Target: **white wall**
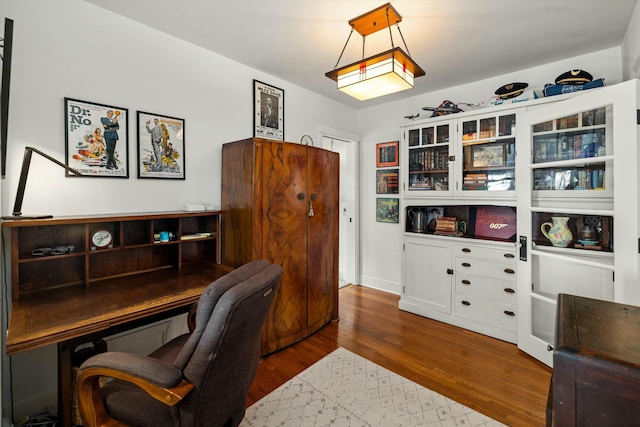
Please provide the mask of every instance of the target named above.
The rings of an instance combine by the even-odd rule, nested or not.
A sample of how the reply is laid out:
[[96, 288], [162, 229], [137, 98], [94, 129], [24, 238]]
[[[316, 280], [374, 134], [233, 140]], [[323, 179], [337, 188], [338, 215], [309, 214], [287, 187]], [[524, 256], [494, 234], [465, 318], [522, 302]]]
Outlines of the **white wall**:
[[[3, 215], [12, 209], [24, 146], [32, 145], [63, 161], [65, 153], [63, 97], [67, 97], [129, 108], [129, 179], [101, 178], [65, 178], [62, 168], [34, 155], [22, 212], [60, 215], [123, 212], [165, 211], [179, 209], [187, 202], [220, 203], [220, 152], [222, 143], [253, 136], [253, 78], [285, 90], [285, 139], [297, 143], [305, 133], [314, 136], [318, 124], [356, 134], [356, 113], [353, 109], [180, 40], [80, 0], [3, 0], [2, 13], [15, 20], [11, 94], [8, 162], [7, 179], [2, 183]], [[185, 119], [186, 181], [137, 179], [135, 111], [146, 111]]]
[[636, 6], [633, 14], [631, 17], [624, 40], [622, 44], [622, 68], [624, 81], [633, 78], [640, 78], [640, 1]]
[[[61, 215], [178, 210], [187, 202], [206, 202], [220, 205], [220, 151], [223, 143], [253, 136], [253, 78], [285, 90], [285, 140], [298, 142], [305, 133], [319, 141], [318, 128], [334, 129], [349, 134], [357, 134], [355, 110], [277, 78], [247, 67], [80, 0], [2, 0], [1, 14], [14, 20], [14, 33], [7, 178], [0, 185], [2, 215], [12, 211], [24, 146], [33, 146], [62, 161], [65, 154], [64, 117], [63, 98], [67, 97], [129, 108], [129, 179], [97, 178], [65, 178], [63, 169], [38, 156], [33, 157], [23, 208], [23, 213], [43, 213]], [[135, 120], [136, 111], [146, 111], [185, 119], [186, 181], [137, 179]], [[12, 389], [7, 388], [9, 377], [6, 362], [3, 368], [4, 414], [9, 415], [8, 400], [12, 397], [16, 419], [39, 411], [56, 409], [56, 370], [55, 345], [12, 356]], [[30, 378], [30, 372], [38, 377]]]
[[[365, 109], [358, 111], [358, 122], [360, 135], [361, 171], [360, 181], [361, 219], [360, 227], [363, 232], [360, 239], [362, 284], [399, 294], [401, 289], [402, 220], [397, 224], [375, 222], [375, 206], [376, 202], [375, 183], [375, 147], [376, 143], [400, 140], [400, 126], [410, 124], [410, 120], [404, 119], [405, 115], [421, 113], [420, 118], [427, 118], [429, 113], [421, 109], [425, 106], [438, 106], [445, 98], [456, 103], [478, 103], [487, 101], [493, 96], [496, 89], [505, 84], [513, 82], [527, 82], [532, 89], [542, 91], [546, 83], [552, 83], [559, 74], [570, 69], [583, 69], [588, 71], [596, 78], [604, 77], [607, 85], [622, 82], [620, 48], [609, 49], [548, 64], [472, 83], [412, 97], [399, 101]], [[429, 79], [428, 64], [424, 64], [427, 72], [423, 79]]]

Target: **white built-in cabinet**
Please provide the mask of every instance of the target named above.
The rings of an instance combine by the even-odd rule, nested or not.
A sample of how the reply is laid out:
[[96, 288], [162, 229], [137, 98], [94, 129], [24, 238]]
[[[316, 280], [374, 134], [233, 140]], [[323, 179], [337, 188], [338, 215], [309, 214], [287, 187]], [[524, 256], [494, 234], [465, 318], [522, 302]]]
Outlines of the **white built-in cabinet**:
[[[558, 294], [563, 293], [636, 305], [640, 304], [639, 245], [639, 222], [638, 171], [640, 150], [638, 100], [640, 96], [638, 79], [597, 90], [589, 91], [570, 99], [521, 114], [518, 118], [518, 141], [522, 141], [524, 149], [518, 154], [518, 233], [522, 248], [518, 264], [518, 347], [551, 366], [555, 336], [556, 303]], [[566, 248], [562, 244], [552, 245], [542, 232], [555, 217], [555, 222], [567, 221], [574, 237]]]
[[[403, 231], [402, 291], [399, 308], [517, 344], [521, 349], [550, 366], [555, 337], [556, 302], [559, 292], [640, 305], [638, 166], [640, 162], [638, 114], [639, 85], [637, 79], [600, 89], [460, 113], [409, 123], [401, 129], [401, 224]], [[493, 239], [474, 229], [480, 210], [487, 207], [515, 213], [518, 228], [510, 236], [497, 232]], [[435, 235], [424, 226], [435, 207], [445, 216], [454, 216], [461, 222], [457, 236]], [[565, 221], [574, 238], [566, 247], [558, 240], [554, 246], [544, 233], [552, 237], [563, 229], [552, 224]], [[414, 222], [418, 215], [422, 226], [417, 231]], [[499, 218], [491, 227], [501, 228]]]

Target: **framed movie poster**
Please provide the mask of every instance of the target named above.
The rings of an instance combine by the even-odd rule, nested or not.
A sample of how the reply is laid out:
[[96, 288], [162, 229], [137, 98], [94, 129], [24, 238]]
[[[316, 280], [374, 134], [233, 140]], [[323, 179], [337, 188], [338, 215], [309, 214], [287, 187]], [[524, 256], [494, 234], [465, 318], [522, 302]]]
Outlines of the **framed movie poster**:
[[399, 190], [398, 183], [399, 169], [382, 169], [380, 170], [376, 170], [376, 194], [398, 194]]
[[[64, 97], [65, 115], [65, 155], [66, 165], [79, 171], [83, 176], [129, 178], [128, 140], [128, 109], [121, 107], [84, 101]], [[66, 176], [75, 176], [67, 171]]]
[[138, 178], [180, 179], [185, 180], [185, 123], [184, 119], [153, 113], [137, 111], [137, 141], [138, 163]]
[[376, 222], [399, 223], [399, 199], [395, 198], [376, 198]]
[[399, 155], [398, 157], [399, 142], [397, 141], [392, 142], [382, 143], [376, 144], [376, 167], [390, 167], [399, 165]]
[[253, 79], [254, 91], [254, 137], [284, 141], [284, 90], [271, 86]]

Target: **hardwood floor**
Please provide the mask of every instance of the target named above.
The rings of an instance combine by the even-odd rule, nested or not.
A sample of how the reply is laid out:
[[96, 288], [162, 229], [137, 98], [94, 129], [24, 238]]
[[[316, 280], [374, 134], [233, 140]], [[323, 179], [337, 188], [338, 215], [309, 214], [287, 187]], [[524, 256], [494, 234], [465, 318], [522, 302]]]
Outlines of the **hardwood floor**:
[[357, 285], [348, 285], [340, 290], [339, 321], [331, 323], [303, 341], [263, 358], [249, 393], [247, 404], [252, 404], [338, 347], [347, 349], [413, 381], [487, 415], [509, 426], [545, 426], [545, 408], [551, 373], [551, 369], [517, 349], [515, 345], [399, 310], [398, 296]]

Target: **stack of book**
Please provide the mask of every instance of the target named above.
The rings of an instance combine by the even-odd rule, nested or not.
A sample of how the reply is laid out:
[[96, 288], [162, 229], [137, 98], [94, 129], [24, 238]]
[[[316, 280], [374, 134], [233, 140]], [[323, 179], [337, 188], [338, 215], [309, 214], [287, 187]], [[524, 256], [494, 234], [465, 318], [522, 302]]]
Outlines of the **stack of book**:
[[463, 190], [486, 190], [488, 181], [487, 174], [485, 173], [468, 173], [464, 175], [463, 186]]

